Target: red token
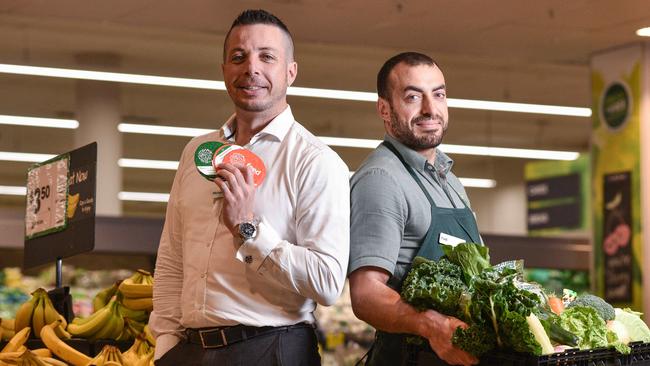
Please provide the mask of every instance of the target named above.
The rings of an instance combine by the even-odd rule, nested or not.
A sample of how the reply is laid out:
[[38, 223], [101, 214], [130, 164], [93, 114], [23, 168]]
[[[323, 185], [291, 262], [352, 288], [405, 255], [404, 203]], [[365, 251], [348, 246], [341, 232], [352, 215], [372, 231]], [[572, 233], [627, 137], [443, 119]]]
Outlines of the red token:
[[248, 150], [236, 145], [227, 145], [229, 146], [224, 146], [215, 153], [213, 160], [213, 166], [216, 168], [221, 163], [227, 163], [239, 166], [251, 166], [253, 169], [253, 178], [255, 186], [259, 186], [264, 180], [266, 173], [264, 163], [260, 157]]

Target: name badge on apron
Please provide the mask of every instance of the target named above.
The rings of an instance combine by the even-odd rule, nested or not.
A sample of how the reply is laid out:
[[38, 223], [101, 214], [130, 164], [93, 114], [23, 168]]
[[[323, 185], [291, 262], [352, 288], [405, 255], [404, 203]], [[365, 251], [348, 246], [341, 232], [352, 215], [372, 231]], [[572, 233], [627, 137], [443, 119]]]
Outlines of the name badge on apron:
[[455, 246], [466, 242], [466, 240], [441, 232], [439, 236], [439, 243], [441, 244]]

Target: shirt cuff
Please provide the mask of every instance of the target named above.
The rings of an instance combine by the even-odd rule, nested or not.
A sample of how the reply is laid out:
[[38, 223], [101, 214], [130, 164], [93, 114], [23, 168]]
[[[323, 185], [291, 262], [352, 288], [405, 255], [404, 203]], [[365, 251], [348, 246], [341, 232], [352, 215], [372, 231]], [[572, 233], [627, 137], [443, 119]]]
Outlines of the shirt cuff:
[[257, 234], [255, 238], [245, 241], [240, 247], [236, 254], [236, 258], [252, 267], [257, 272], [265, 259], [271, 252], [282, 240], [276, 231], [262, 218], [257, 229]]
[[156, 344], [154, 354], [154, 361], [159, 359], [182, 340], [176, 336], [172, 334], [164, 334], [159, 336], [156, 340]]

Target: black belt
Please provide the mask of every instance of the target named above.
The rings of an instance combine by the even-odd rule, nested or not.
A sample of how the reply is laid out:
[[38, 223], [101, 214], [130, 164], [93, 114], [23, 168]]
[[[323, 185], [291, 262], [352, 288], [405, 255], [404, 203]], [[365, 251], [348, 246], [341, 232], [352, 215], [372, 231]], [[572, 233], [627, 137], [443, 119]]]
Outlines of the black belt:
[[185, 330], [188, 342], [201, 345], [204, 349], [216, 348], [220, 348], [265, 334], [299, 328], [313, 328], [313, 325], [306, 323], [299, 323], [294, 325], [275, 327], [269, 326], [259, 327], [240, 325], [212, 328], [205, 328], [193, 329], [189, 328]]

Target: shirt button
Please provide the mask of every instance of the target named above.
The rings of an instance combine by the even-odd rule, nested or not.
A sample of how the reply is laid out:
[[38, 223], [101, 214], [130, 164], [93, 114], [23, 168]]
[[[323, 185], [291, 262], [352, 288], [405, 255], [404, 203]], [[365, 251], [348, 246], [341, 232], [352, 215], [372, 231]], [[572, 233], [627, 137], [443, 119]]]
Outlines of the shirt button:
[[202, 273], [200, 277], [203, 278], [207, 277], [206, 276], [206, 273]]
[[207, 243], [206, 246], [206, 247], [210, 247], [211, 245], [211, 243]]
[[253, 260], [252, 256], [249, 255], [245, 257], [245, 262], [248, 264], [250, 264], [254, 261]]

